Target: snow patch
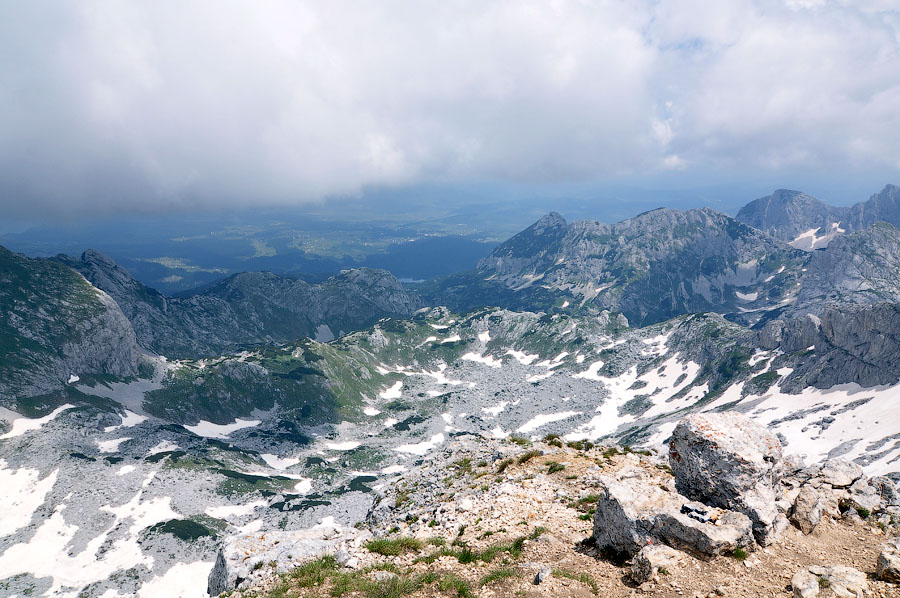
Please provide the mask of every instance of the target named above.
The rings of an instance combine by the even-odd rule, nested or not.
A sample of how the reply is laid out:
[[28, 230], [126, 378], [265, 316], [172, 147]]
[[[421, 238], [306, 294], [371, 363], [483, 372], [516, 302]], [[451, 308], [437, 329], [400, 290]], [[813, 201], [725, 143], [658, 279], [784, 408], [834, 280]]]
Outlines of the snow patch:
[[228, 519], [234, 517], [241, 517], [249, 515], [256, 509], [267, 506], [267, 502], [263, 500], [259, 500], [239, 505], [210, 506], [205, 509], [204, 513], [211, 517], [219, 519]]
[[360, 446], [361, 443], [357, 441], [343, 441], [345, 442], [333, 443], [326, 443], [325, 447], [330, 450], [337, 451], [347, 451], [352, 450]]
[[221, 425], [202, 420], [197, 424], [193, 426], [183, 426], [188, 430], [194, 434], [201, 437], [218, 439], [225, 439], [232, 433], [243, 428], [254, 427], [262, 423], [258, 420], [245, 420], [238, 418], [233, 423]]
[[118, 425], [105, 427], [103, 432], [109, 433], [122, 428], [133, 427], [147, 420], [149, 418], [125, 409], [124, 416], [121, 416], [121, 423]]
[[111, 453], [119, 451], [119, 446], [123, 443], [131, 439], [131, 437], [124, 437], [116, 439], [103, 441], [94, 441], [97, 443], [99, 452], [104, 453]]
[[207, 598], [208, 578], [214, 562], [199, 561], [192, 563], [178, 563], [174, 565], [162, 575], [154, 578], [143, 584], [137, 594], [137, 598], [157, 598], [163, 596], [170, 598]]
[[320, 342], [325, 343], [334, 340], [335, 336], [329, 326], [325, 324], [321, 324], [317, 327], [314, 339], [316, 342]]
[[33, 419], [22, 417], [17, 418], [12, 421], [12, 427], [7, 433], [0, 435], [0, 439], [7, 439], [20, 436], [27, 432], [37, 430], [47, 423], [54, 419], [63, 412], [74, 407], [72, 404], [65, 404], [53, 410], [50, 414], [41, 418], [35, 418]]
[[462, 360], [471, 361], [483, 364], [493, 368], [500, 368], [502, 364], [502, 361], [496, 359], [489, 355], [479, 355], [473, 352], [464, 354], [461, 358]]
[[518, 428], [517, 432], [523, 433], [527, 433], [547, 424], [566, 419], [580, 414], [582, 412], [570, 411], [552, 414], [542, 414], [533, 418]]
[[505, 354], [513, 357], [520, 363], [524, 365], [529, 365], [540, 356], [536, 354], [526, 354], [525, 352], [509, 349]]
[[300, 458], [292, 457], [281, 458], [273, 454], [260, 454], [261, 459], [268, 465], [274, 469], [279, 470], [284, 470], [294, 465], [297, 465], [301, 460]]
[[509, 405], [509, 401], [501, 401], [500, 403], [494, 406], [485, 408], [481, 408], [481, 411], [491, 416], [492, 417], [496, 417], [500, 413]]
[[379, 398], [387, 400], [395, 399], [399, 399], [402, 395], [403, 382], [398, 380], [395, 384], [379, 393]]
[[404, 444], [393, 449], [397, 452], [411, 454], [420, 456], [424, 455], [444, 441], [444, 436], [441, 432], [432, 436], [429, 441], [427, 441], [415, 444]]
[[59, 469], [55, 470], [42, 479], [38, 470], [29, 468], [7, 469], [7, 462], [0, 458], [0, 486], [3, 490], [0, 494], [0, 513], [4, 513], [0, 520], [0, 537], [8, 536], [29, 524], [34, 513], [44, 502], [47, 495], [55, 484]]

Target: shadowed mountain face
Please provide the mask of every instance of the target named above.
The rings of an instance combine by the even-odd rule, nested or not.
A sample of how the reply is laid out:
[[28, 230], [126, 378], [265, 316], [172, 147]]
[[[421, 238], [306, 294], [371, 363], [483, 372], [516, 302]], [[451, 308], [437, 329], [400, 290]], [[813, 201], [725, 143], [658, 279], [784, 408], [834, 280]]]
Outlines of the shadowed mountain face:
[[62, 387], [76, 373], [81, 376], [96, 374], [124, 377], [136, 375], [139, 352], [132, 329], [116, 303], [107, 294], [97, 290], [76, 272], [54, 261], [28, 258], [0, 247], [0, 375], [0, 404], [14, 404], [17, 398], [42, 394]]
[[401, 283], [385, 271], [369, 269], [347, 270], [319, 284], [313, 284], [264, 272], [243, 273], [232, 276], [197, 294], [182, 298], [167, 297], [135, 280], [122, 268], [103, 254], [90, 250], [78, 259], [60, 255], [56, 260], [81, 272], [93, 284], [113, 297], [133, 326], [139, 343], [146, 350], [171, 357], [194, 357], [221, 354], [247, 344], [293, 340], [305, 336], [327, 340], [346, 332], [364, 327], [386, 316], [408, 317], [418, 306], [418, 299], [404, 289]]
[[773, 305], [790, 299], [806, 255], [753, 228], [711, 209], [680, 211], [661, 208], [613, 225], [585, 221], [568, 224], [557, 214], [551, 214], [503, 244], [480, 262], [476, 275], [448, 280], [440, 291], [452, 306], [471, 306], [476, 300], [488, 305], [490, 296], [496, 297], [499, 305], [510, 293], [532, 309], [569, 306], [622, 312], [632, 324], [644, 325], [691, 312], [741, 313], [742, 306], [761, 299]]

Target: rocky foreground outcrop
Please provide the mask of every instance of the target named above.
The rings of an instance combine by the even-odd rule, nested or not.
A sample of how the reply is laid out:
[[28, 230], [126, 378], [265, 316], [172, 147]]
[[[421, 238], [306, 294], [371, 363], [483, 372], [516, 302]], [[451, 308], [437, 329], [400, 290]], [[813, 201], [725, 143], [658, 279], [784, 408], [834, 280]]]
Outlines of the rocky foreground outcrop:
[[[895, 482], [885, 478], [868, 479], [855, 463], [836, 460], [809, 467], [782, 456], [778, 442], [737, 414], [711, 414], [682, 421], [669, 454], [604, 447], [547, 436], [542, 440], [498, 440], [460, 434], [389, 481], [375, 496], [365, 524], [356, 529], [346, 525], [330, 539], [312, 538], [311, 543], [333, 542], [324, 556], [299, 573], [280, 577], [255, 562], [294, 562], [302, 548], [291, 548], [292, 557], [286, 561], [273, 538], [255, 538], [253, 542], [271, 544], [269, 552], [255, 553], [240, 542], [232, 542], [217, 577], [251, 590], [265, 589], [318, 597], [330, 595], [374, 595], [390, 587], [405, 587], [411, 596], [460, 595], [506, 596], [525, 595], [585, 597], [596, 595], [626, 598], [635, 594], [745, 597], [779, 595], [786, 590], [796, 596], [897, 596], [900, 591], [891, 581], [896, 573], [898, 546], [890, 537], [900, 533]], [[807, 529], [786, 525], [788, 514], [796, 522], [807, 503], [818, 509], [818, 518], [804, 514]], [[723, 508], [698, 500], [699, 495], [733, 508]], [[668, 466], [677, 450], [676, 467]]]
[[606, 475], [598, 477], [599, 495], [594, 522], [594, 541], [603, 548], [631, 556], [647, 546], [662, 543], [709, 558], [733, 552], [737, 548], [750, 545], [753, 541], [750, 519], [744, 514], [712, 507], [691, 500], [676, 492], [663, 488], [640, 467], [631, 467], [620, 470], [614, 475]]
[[669, 463], [675, 476], [677, 489], [686, 496], [712, 506], [734, 510], [748, 516], [752, 522], [755, 539], [762, 546], [770, 544], [787, 523], [777, 509], [777, 502], [781, 497], [781, 479], [783, 475], [782, 445], [776, 436], [745, 416], [731, 412], [721, 413], [699, 413], [686, 417], [677, 424], [670, 441]]

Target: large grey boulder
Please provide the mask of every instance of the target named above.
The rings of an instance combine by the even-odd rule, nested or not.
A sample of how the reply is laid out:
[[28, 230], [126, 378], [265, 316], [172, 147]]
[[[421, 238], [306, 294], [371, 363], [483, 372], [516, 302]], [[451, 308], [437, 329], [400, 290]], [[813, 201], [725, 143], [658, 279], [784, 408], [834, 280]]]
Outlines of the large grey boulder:
[[893, 538], [891, 541], [883, 545], [877, 561], [876, 570], [876, 575], [878, 579], [891, 582], [900, 582], [900, 538]]
[[795, 598], [807, 598], [836, 596], [842, 598], [862, 598], [867, 595], [869, 587], [865, 574], [852, 567], [837, 565], [828, 567], [818, 566], [812, 566], [800, 570], [793, 576], [792, 581], [793, 594]]
[[669, 462], [674, 474], [678, 491], [687, 497], [710, 505], [747, 514], [753, 523], [753, 533], [758, 543], [764, 546], [774, 541], [784, 524], [776, 504], [781, 496], [781, 480], [783, 468], [781, 443], [775, 435], [743, 415], [731, 412], [693, 414], [681, 420], [675, 428], [670, 443]]
[[631, 556], [646, 546], [661, 543], [705, 557], [721, 555], [732, 551], [736, 548], [750, 546], [753, 542], [751, 523], [748, 517], [740, 513], [710, 507], [691, 501], [676, 492], [669, 492], [661, 488], [658, 480], [639, 467], [627, 467], [612, 475], [602, 475], [597, 478], [599, 498], [595, 512], [593, 538], [598, 546]]
[[823, 512], [825, 506], [825, 502], [820, 492], [815, 488], [809, 485], [804, 485], [800, 490], [792, 506], [790, 514], [790, 519], [804, 534], [808, 534], [812, 533], [821, 520]]

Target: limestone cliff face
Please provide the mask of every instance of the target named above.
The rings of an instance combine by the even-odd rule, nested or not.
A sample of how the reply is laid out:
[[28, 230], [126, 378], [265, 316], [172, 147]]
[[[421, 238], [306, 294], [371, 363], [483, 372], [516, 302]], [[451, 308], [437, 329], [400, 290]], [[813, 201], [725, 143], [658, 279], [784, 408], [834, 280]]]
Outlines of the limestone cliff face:
[[879, 193], [875, 194], [867, 201], [858, 203], [850, 208], [847, 217], [847, 224], [850, 230], [862, 230], [878, 222], [886, 222], [896, 226], [900, 226], [900, 187], [893, 185], [886, 185]]
[[900, 231], [888, 223], [876, 223], [868, 229], [837, 238], [825, 249], [813, 252], [797, 300], [798, 307], [801, 311], [819, 313], [825, 305], [844, 304], [868, 304], [900, 300]]
[[288, 341], [307, 336], [325, 339], [367, 326], [385, 316], [408, 317], [419, 305], [417, 297], [408, 291], [388, 272], [366, 268], [344, 271], [320, 284], [311, 284], [265, 272], [240, 273], [230, 277], [210, 288], [186, 298], [167, 297], [135, 280], [111, 259], [96, 251], [87, 251], [78, 259], [60, 255], [57, 259], [82, 273], [91, 282], [108, 293], [120, 306], [134, 328], [139, 343], [146, 350], [172, 357], [193, 357], [208, 356], [232, 351], [245, 344]]
[[759, 333], [759, 345], [766, 349], [779, 349], [788, 354], [794, 354], [794, 373], [785, 383], [785, 388], [792, 392], [798, 392], [807, 386], [828, 388], [838, 384], [855, 383], [865, 387], [897, 383], [900, 378], [900, 362], [896, 359], [900, 351], [900, 305], [891, 302], [868, 306], [827, 307], [820, 316], [810, 315], [786, 321], [769, 322]]
[[0, 345], [0, 404], [11, 405], [20, 398], [48, 393], [63, 388], [71, 375], [82, 376], [95, 374], [123, 377], [136, 375], [140, 352], [135, 335], [127, 319], [113, 299], [87, 282], [80, 274], [54, 261], [28, 258], [0, 247]]

